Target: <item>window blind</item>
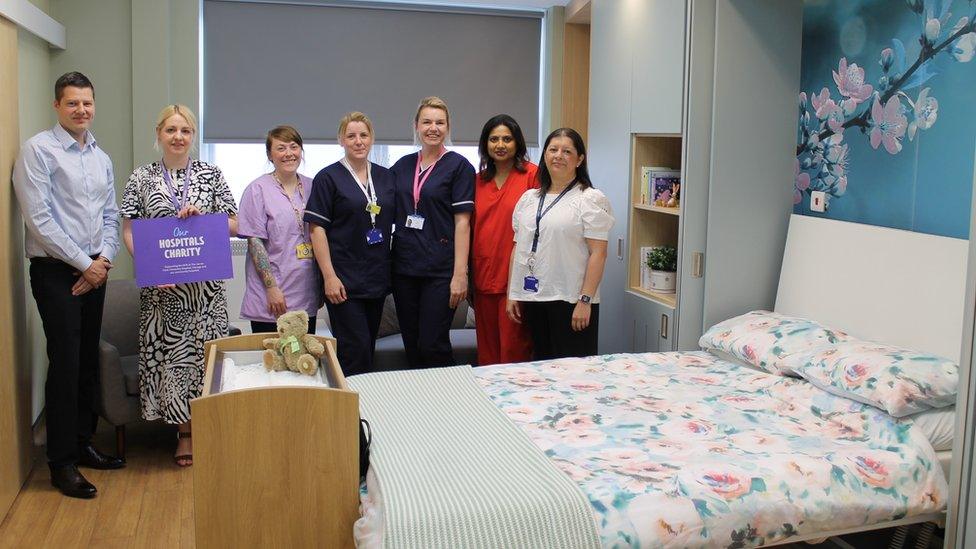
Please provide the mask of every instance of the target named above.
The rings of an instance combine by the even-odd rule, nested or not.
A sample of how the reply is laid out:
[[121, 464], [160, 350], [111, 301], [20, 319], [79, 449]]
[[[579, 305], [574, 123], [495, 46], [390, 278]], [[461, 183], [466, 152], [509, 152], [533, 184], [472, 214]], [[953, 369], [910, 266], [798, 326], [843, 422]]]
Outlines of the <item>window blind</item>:
[[376, 141], [394, 144], [413, 143], [413, 118], [421, 98], [436, 94], [448, 103], [451, 116], [451, 133], [454, 144], [476, 144], [484, 121], [495, 114], [508, 113], [519, 121], [529, 146], [538, 146], [542, 16], [541, 12], [505, 13], [464, 10], [438, 10], [407, 5], [369, 3], [363, 5], [204, 0], [203, 129], [206, 141], [245, 142], [263, 141], [267, 130], [282, 123], [295, 126], [309, 142], [335, 142], [338, 120], [347, 112], [360, 109], [373, 120]]

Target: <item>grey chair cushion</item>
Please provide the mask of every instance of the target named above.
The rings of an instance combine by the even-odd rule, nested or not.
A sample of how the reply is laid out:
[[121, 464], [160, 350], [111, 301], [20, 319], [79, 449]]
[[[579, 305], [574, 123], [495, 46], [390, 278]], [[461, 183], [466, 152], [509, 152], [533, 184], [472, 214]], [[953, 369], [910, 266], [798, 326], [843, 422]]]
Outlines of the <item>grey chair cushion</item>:
[[477, 365], [477, 346], [476, 331], [473, 329], [456, 329], [450, 331], [450, 336], [454, 353], [455, 361], [459, 364], [468, 364], [473, 366]]
[[[398, 370], [407, 368], [406, 356], [402, 339], [398, 333], [377, 339], [374, 357], [374, 368], [378, 371], [385, 371]], [[477, 354], [476, 333], [474, 329], [452, 329], [449, 333], [453, 349], [456, 364], [464, 364], [477, 365]]]
[[118, 279], [109, 281], [106, 285], [106, 292], [100, 338], [110, 343], [118, 349], [120, 356], [136, 355], [138, 351], [139, 333], [140, 291], [133, 279], [124, 280]]
[[395, 304], [392, 294], [386, 296], [378, 333], [378, 338], [384, 338], [388, 336], [400, 333], [399, 323], [396, 315]]
[[[383, 338], [392, 335], [401, 333], [395, 307], [395, 303], [392, 293], [386, 297], [378, 332], [378, 338]], [[474, 317], [473, 310], [468, 305], [467, 301], [462, 301], [456, 309], [451, 325], [451, 329], [474, 328]]]
[[137, 397], [140, 395], [139, 380], [139, 376], [138, 355], [120, 356], [121, 369], [125, 385], [126, 394]]

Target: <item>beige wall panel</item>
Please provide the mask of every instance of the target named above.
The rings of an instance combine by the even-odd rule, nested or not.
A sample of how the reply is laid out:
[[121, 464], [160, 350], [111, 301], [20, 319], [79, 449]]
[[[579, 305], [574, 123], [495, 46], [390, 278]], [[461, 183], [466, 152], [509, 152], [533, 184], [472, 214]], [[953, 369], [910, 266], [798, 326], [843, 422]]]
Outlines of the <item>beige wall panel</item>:
[[562, 90], [562, 125], [576, 129], [580, 133], [586, 143], [587, 138], [589, 92], [590, 44], [590, 26], [578, 24], [565, 24]]
[[13, 228], [20, 218], [11, 214], [15, 207], [10, 179], [13, 165], [19, 147], [18, 82], [18, 33], [16, 25], [0, 17], [0, 117], [0, 222], [0, 328], [0, 371], [0, 516], [5, 515], [16, 496], [29, 470], [29, 416], [30, 376], [20, 352], [15, 348], [14, 341], [22, 341], [23, 322], [15, 322], [22, 314], [22, 300], [14, 300], [15, 287], [22, 287], [22, 263], [13, 259], [20, 253], [20, 242], [14, 242], [14, 235], [20, 235]]
[[[22, 143], [42, 130], [50, 129], [57, 120], [52, 106], [54, 81], [50, 76], [50, 52], [48, 43], [21, 27], [18, 32], [18, 74], [19, 142]], [[23, 308], [15, 313], [15, 326], [23, 327], [26, 342], [22, 357], [26, 362], [31, 373], [31, 403], [30, 418], [32, 423], [36, 423], [42, 411], [44, 402], [44, 384], [47, 369], [46, 342], [36, 304], [30, 293], [28, 274], [28, 263], [23, 253], [23, 242], [24, 226], [18, 210], [14, 208], [12, 212], [12, 232], [11, 236], [12, 258], [19, 266], [20, 278], [15, 280], [14, 296], [23, 295]], [[34, 5], [48, 13], [48, 3], [40, 0], [33, 0]]]

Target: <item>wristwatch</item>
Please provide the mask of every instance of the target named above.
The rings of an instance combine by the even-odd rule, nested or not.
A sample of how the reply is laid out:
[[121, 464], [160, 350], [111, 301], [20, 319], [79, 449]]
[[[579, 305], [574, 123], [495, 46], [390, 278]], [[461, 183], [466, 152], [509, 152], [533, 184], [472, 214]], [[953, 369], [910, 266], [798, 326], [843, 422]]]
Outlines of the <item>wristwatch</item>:
[[578, 299], [579, 299], [579, 302], [586, 304], [590, 304], [592, 299], [591, 296], [585, 294], [581, 294]]

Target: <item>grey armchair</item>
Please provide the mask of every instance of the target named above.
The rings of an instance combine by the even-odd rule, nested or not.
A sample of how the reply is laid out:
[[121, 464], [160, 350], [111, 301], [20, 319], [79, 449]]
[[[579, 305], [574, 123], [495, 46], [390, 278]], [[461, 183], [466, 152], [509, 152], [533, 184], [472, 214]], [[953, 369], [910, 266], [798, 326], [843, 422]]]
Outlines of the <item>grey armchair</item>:
[[[117, 456], [125, 458], [125, 429], [127, 424], [141, 420], [138, 355], [139, 345], [140, 290], [133, 279], [120, 279], [107, 282], [99, 350], [99, 379], [100, 383], [96, 413], [116, 428]], [[231, 327], [229, 335], [237, 335], [241, 333], [237, 327]]]
[[125, 425], [140, 420], [139, 375], [138, 361], [140, 294], [134, 280], [120, 280], [107, 281], [99, 351], [99, 376], [100, 384], [96, 409], [98, 414], [116, 428], [117, 456], [125, 458]]

